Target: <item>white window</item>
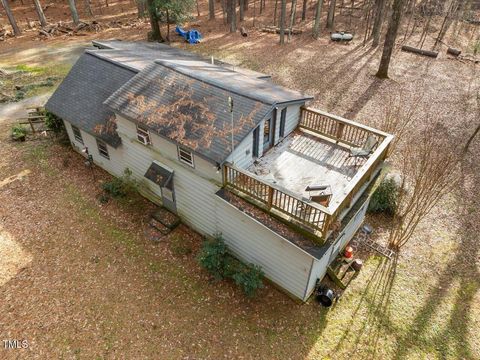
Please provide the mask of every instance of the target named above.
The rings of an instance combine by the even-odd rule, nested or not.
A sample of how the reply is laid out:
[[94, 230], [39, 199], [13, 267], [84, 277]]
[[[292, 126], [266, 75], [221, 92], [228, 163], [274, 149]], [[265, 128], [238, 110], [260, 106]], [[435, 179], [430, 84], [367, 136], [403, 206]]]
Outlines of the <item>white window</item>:
[[147, 128], [143, 126], [139, 125], [137, 125], [137, 140], [143, 144], [146, 145], [151, 144], [149, 132]]
[[98, 151], [100, 155], [101, 156], [107, 159], [110, 159], [109, 156], [107, 145], [102, 141], [97, 139], [97, 145]]
[[178, 152], [179, 160], [184, 163], [188, 164], [190, 166], [194, 167], [193, 153], [190, 151], [180, 147], [178, 147]]
[[82, 144], [84, 144], [84, 142], [79, 128], [73, 125], [71, 125], [75, 140]]

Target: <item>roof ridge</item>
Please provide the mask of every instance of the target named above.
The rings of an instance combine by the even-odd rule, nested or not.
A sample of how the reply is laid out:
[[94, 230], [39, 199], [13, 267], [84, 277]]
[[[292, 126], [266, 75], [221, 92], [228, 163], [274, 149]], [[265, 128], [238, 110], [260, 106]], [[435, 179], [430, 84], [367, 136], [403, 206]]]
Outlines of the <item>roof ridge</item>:
[[131, 71], [135, 73], [139, 73], [141, 70], [137, 69], [122, 62], [119, 62], [107, 57], [102, 56], [101, 53], [106, 52], [112, 52], [119, 51], [116, 49], [85, 49], [84, 53], [95, 57], [99, 59], [107, 62], [117, 66]]

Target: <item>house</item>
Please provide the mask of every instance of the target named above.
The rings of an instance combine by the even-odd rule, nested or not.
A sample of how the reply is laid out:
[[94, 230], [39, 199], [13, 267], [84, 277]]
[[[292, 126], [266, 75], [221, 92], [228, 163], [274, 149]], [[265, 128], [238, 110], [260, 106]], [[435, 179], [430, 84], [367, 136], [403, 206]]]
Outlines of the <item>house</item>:
[[161, 44], [115, 41], [94, 41], [95, 48], [86, 50], [46, 104], [47, 109], [63, 119], [73, 147], [79, 152], [86, 147], [97, 165], [116, 176], [121, 176], [127, 167], [141, 184], [140, 191], [145, 197], [177, 214], [189, 226], [208, 237], [221, 233], [231, 252], [240, 259], [262, 266], [267, 278], [295, 298], [306, 301], [313, 291], [317, 280], [324, 277], [328, 266], [338, 253], [351, 239], [364, 219], [372, 184], [382, 167], [392, 136], [378, 130], [305, 106], [310, 97], [274, 84], [266, 75], [209, 59]]

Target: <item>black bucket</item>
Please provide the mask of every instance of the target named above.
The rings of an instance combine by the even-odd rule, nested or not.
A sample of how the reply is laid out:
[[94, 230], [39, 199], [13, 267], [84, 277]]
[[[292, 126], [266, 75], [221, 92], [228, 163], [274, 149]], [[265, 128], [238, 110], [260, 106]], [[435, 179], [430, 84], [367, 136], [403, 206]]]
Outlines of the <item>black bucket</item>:
[[330, 307], [332, 304], [335, 297], [334, 291], [332, 289], [326, 288], [319, 288], [317, 292], [316, 297], [317, 301], [323, 306], [326, 307]]

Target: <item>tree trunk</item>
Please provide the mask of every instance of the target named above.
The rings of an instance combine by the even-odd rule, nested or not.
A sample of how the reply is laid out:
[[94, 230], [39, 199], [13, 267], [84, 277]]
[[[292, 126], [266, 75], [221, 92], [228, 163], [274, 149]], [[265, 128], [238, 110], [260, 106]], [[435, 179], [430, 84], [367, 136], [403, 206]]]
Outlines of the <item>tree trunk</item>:
[[285, 34], [285, 29], [286, 9], [286, 0], [281, 0], [281, 5], [280, 24], [280, 42], [279, 40], [280, 45], [283, 45], [285, 42], [285, 38], [284, 40]]
[[296, 0], [292, 0], [292, 5], [290, 17], [290, 23], [289, 28], [288, 39], [291, 40], [292, 31], [295, 20], [296, 14]]
[[275, 0], [274, 15], [273, 21], [273, 25], [276, 26], [277, 24], [277, 20], [278, 4], [278, 0]]
[[136, 0], [137, 11], [138, 13], [138, 18], [143, 18], [145, 17], [146, 5], [145, 0]]
[[388, 72], [391, 58], [395, 44], [396, 39], [400, 23], [404, 0], [394, 0], [392, 7], [392, 17], [389, 23], [381, 59], [379, 68], [376, 76], [383, 79], [388, 77]]
[[200, 17], [200, 10], [198, 0], [196, 0], [197, 17]]
[[376, 0], [375, 3], [375, 16], [372, 33], [373, 37], [372, 47], [378, 47], [379, 43], [380, 43], [381, 31], [383, 23], [383, 16], [385, 5], [385, 0]]
[[241, 22], [244, 21], [244, 0], [240, 0], [239, 3], [239, 8], [240, 20]]
[[438, 35], [434, 45], [432, 49], [435, 49], [440, 41], [441, 43], [443, 39], [452, 22], [451, 15], [455, 12], [456, 12], [458, 7], [458, 3], [456, 0], [452, 0], [452, 1], [448, 9], [443, 21]]
[[237, 29], [236, 26], [236, 6], [237, 0], [227, 0], [227, 5], [228, 9], [227, 14], [227, 21], [229, 22], [230, 26], [230, 33], [235, 33]]
[[314, 39], [318, 39], [320, 35], [320, 25], [321, 13], [323, 4], [323, 0], [317, 0], [317, 4], [315, 16], [315, 20], [313, 28], [313, 35]]
[[[84, 0], [84, 3], [85, 11], [88, 15], [88, 16], [92, 17], [94, 16], [91, 6], [90, 0]], [[37, 0], [33, 0], [35, 1]]]
[[249, 1], [247, 0], [243, 0], [243, 9], [244, 11], [248, 11], [248, 9]]
[[152, 41], [156, 41], [163, 42], [163, 38], [162, 38], [155, 6], [154, 1], [155, 0], [147, 0], [147, 3], [149, 16], [151, 28], [150, 38]]
[[7, 15], [7, 17], [13, 29], [14, 35], [16, 36], [21, 35], [21, 31], [18, 26], [8, 3], [8, 0], [0, 0], [4, 8]]
[[209, 20], [211, 20], [215, 19], [215, 0], [210, 0], [208, 1], [209, 9]]
[[[166, 39], [169, 44], [170, 42], [170, 20], [168, 6], [166, 9], [166, 14], [167, 28]], [[198, 2], [197, 3], [198, 5]]]
[[306, 19], [307, 8], [307, 4], [308, 0], [303, 0], [302, 11], [302, 21], [305, 21]]
[[42, 27], [46, 27], [47, 25], [47, 21], [45, 16], [41, 5], [39, 1], [40, 0], [33, 0], [34, 4], [39, 20]]
[[328, 12], [327, 23], [327, 28], [331, 30], [333, 29], [334, 25], [335, 12], [336, 4], [336, 0], [330, 0], [329, 8]]
[[75, 0], [68, 0], [70, 11], [71, 11], [72, 19], [75, 25], [76, 25], [80, 22], [78, 12], [75, 4]]

